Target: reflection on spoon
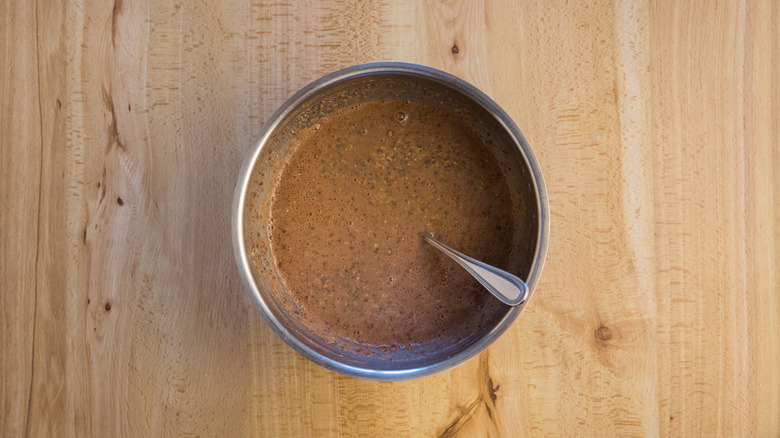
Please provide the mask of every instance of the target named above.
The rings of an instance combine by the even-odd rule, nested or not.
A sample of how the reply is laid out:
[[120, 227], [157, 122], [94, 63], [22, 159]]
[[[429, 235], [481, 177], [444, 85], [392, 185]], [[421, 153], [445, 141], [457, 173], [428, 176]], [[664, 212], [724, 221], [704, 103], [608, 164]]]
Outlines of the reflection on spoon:
[[485, 287], [489, 291], [500, 300], [506, 304], [512, 306], [520, 305], [526, 301], [528, 293], [528, 287], [526, 283], [515, 275], [467, 256], [453, 249], [439, 241], [427, 232], [423, 232], [423, 237], [430, 244], [438, 249], [458, 263]]

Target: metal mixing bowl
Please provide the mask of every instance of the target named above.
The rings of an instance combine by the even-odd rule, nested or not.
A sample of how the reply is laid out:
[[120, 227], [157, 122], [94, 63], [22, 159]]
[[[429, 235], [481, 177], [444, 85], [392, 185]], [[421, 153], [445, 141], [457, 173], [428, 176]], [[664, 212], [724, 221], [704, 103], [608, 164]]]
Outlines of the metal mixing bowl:
[[538, 282], [546, 254], [549, 229], [549, 215], [546, 189], [539, 166], [526, 139], [512, 120], [494, 101], [470, 84], [450, 74], [422, 65], [394, 62], [381, 62], [352, 66], [322, 77], [297, 92], [278, 109], [263, 128], [241, 170], [233, 203], [232, 219], [234, 251], [240, 274], [253, 302], [270, 327], [291, 347], [317, 364], [346, 375], [373, 380], [396, 381], [428, 376], [457, 366], [482, 352], [506, 330], [520, 313], [527, 302], [496, 315], [482, 331], [452, 342], [402, 349], [383, 353], [316, 336], [293, 313], [294, 304], [285, 291], [268, 244], [267, 224], [273, 188], [296, 133], [311, 126], [311, 120], [324, 116], [334, 109], [373, 99], [400, 98], [420, 101], [457, 114], [469, 128], [483, 138], [501, 165], [510, 187], [515, 219], [514, 241], [508, 270], [526, 280], [532, 294]]

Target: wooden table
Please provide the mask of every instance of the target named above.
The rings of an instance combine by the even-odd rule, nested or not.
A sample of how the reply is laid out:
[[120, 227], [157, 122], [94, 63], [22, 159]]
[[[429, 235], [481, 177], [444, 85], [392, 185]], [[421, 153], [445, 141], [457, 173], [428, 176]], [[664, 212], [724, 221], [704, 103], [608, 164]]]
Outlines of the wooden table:
[[[53, 2], [2, 1], [0, 226], [2, 231], [0, 294], [0, 436], [402, 436], [780, 436], [780, 16], [777, 1], [389, 1], [125, 1], [81, 0]], [[252, 307], [237, 275], [230, 240], [230, 208], [239, 166], [265, 119], [291, 93], [326, 72], [372, 60], [413, 61], [444, 69], [478, 85], [507, 110], [527, 136], [540, 161], [550, 193], [551, 239], [545, 270], [532, 302], [511, 329], [483, 355], [449, 372], [409, 383], [379, 383], [342, 377], [306, 361], [275, 336]]]

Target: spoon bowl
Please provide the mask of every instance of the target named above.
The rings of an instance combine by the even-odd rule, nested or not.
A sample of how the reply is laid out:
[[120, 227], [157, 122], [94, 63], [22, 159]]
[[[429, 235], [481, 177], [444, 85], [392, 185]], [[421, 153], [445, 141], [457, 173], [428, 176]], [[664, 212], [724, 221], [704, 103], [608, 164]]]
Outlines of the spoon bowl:
[[457, 251], [441, 242], [427, 232], [423, 233], [424, 240], [448, 256], [460, 265], [485, 287], [489, 291], [497, 298], [506, 304], [513, 307], [522, 304], [526, 301], [528, 295], [529, 289], [526, 283], [518, 277], [508, 272], [470, 257]]

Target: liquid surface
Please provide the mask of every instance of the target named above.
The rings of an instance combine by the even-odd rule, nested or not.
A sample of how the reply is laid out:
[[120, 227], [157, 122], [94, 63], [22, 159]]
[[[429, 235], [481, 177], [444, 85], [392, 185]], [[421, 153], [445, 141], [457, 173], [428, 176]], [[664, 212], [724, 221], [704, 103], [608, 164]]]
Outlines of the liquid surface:
[[375, 346], [412, 345], [473, 334], [504, 313], [506, 308], [457, 264], [423, 241], [420, 234], [427, 230], [452, 247], [485, 262], [506, 269], [513, 235], [512, 207], [506, 180], [497, 162], [483, 142], [451, 114], [422, 103], [400, 100], [369, 102], [339, 110], [300, 134], [273, 193], [269, 226], [271, 249], [279, 272], [306, 325], [317, 333]]

